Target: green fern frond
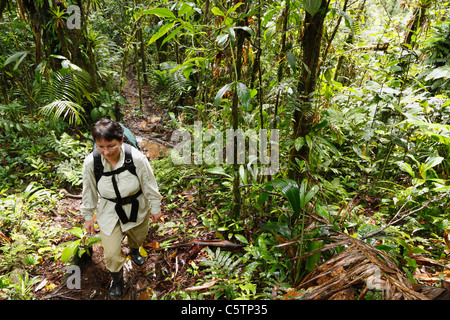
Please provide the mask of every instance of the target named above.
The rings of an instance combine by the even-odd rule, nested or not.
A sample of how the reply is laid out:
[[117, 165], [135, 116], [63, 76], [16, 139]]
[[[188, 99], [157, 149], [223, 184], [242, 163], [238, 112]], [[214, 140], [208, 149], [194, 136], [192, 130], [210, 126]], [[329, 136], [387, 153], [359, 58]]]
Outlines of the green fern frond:
[[222, 251], [218, 247], [215, 253], [208, 248], [206, 248], [210, 258], [210, 260], [202, 261], [201, 264], [210, 267], [204, 271], [210, 274], [215, 278], [231, 278], [236, 276], [240, 273], [241, 269], [238, 265], [242, 262], [242, 258], [232, 254], [228, 251]]
[[313, 117], [315, 113], [314, 107], [313, 103], [306, 99], [306, 97], [298, 96], [291, 94], [293, 95], [288, 95], [287, 100], [288, 104], [291, 108], [293, 110], [297, 110], [301, 112], [304, 117]]

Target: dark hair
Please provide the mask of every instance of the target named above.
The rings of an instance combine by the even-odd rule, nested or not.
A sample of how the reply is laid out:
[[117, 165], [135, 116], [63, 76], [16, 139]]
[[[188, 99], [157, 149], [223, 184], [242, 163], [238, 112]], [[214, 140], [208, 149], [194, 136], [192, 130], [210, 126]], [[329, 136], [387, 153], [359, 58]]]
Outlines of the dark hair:
[[99, 139], [104, 139], [107, 141], [111, 141], [115, 139], [121, 142], [124, 135], [124, 131], [121, 125], [117, 122], [113, 120], [104, 118], [95, 123], [94, 127], [92, 129], [92, 134], [94, 141], [101, 140]]

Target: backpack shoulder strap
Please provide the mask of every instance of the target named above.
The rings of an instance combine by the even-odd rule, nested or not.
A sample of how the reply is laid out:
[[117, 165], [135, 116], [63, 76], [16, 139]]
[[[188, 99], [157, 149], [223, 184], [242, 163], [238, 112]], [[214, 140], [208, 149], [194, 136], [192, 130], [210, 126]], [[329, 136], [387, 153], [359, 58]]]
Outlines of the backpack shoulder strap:
[[99, 151], [95, 148], [93, 151], [94, 167], [94, 173], [96, 181], [97, 184], [103, 174], [104, 168], [101, 159], [101, 155]]
[[136, 167], [135, 167], [132, 155], [132, 146], [126, 143], [124, 143], [125, 155], [124, 163], [124, 167], [131, 173], [136, 176], [137, 176], [136, 169]]

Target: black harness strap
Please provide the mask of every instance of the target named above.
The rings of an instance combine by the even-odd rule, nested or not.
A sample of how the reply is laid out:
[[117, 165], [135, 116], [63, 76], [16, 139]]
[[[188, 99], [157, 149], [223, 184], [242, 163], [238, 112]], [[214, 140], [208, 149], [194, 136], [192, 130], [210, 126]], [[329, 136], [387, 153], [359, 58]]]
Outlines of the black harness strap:
[[[115, 208], [117, 214], [122, 223], [125, 224], [128, 222], [136, 222], [139, 206], [139, 201], [136, 199], [142, 194], [142, 190], [139, 190], [136, 194], [122, 198], [116, 180], [115, 175], [127, 170], [134, 175], [137, 176], [136, 169], [133, 162], [131, 146], [127, 144], [124, 144], [125, 148], [125, 155], [124, 166], [112, 171], [108, 172], [103, 172], [104, 168], [102, 163], [101, 158], [100, 152], [95, 148], [93, 152], [94, 160], [94, 173], [96, 180], [96, 184], [100, 180], [102, 176], [111, 176], [112, 182], [116, 195], [116, 199], [113, 199], [102, 197], [107, 200], [116, 203]], [[122, 206], [128, 204], [132, 204], [130, 217], [129, 220]]]
[[[116, 203], [115, 208], [117, 214], [118, 214], [119, 218], [123, 224], [124, 224], [130, 221], [132, 222], [136, 222], [137, 218], [138, 211], [139, 205], [138, 197], [142, 194], [142, 190], [139, 190], [136, 194], [123, 198], [112, 199], [103, 197], [103, 198], [112, 202]], [[132, 204], [131, 211], [130, 219], [128, 219], [123, 209], [123, 205], [127, 205], [125, 204]]]

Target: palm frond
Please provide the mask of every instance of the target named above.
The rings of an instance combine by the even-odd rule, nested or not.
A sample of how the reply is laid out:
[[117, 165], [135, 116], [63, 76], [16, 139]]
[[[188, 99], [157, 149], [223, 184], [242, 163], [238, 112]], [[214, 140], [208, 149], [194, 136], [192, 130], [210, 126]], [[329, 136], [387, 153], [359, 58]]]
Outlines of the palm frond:
[[83, 115], [84, 110], [82, 106], [74, 102], [66, 100], [56, 100], [44, 106], [40, 109], [40, 113], [46, 117], [55, 121], [61, 118], [68, 120], [69, 124], [78, 124], [82, 123], [85, 119]]
[[[301, 298], [304, 300], [332, 300], [355, 299], [355, 288], [363, 287], [358, 299], [363, 299], [365, 294], [371, 290], [375, 290], [381, 293], [383, 300], [430, 300], [426, 296], [414, 290], [410, 282], [393, 260], [384, 252], [368, 244], [364, 241], [357, 239], [342, 233], [334, 238], [335, 242], [325, 246], [318, 250], [323, 251], [340, 246], [346, 246], [346, 248], [334, 257], [320, 265], [308, 275], [296, 289], [305, 289], [307, 293]], [[309, 256], [314, 253], [308, 253]]]
[[89, 91], [91, 80], [90, 74], [78, 67], [69, 67], [53, 72], [48, 82], [44, 83], [40, 95], [40, 103], [45, 106], [40, 108], [40, 113], [46, 117], [55, 121], [60, 118], [68, 120], [69, 124], [78, 124], [84, 121], [84, 111], [83, 104], [86, 100], [91, 101], [91, 95]]

